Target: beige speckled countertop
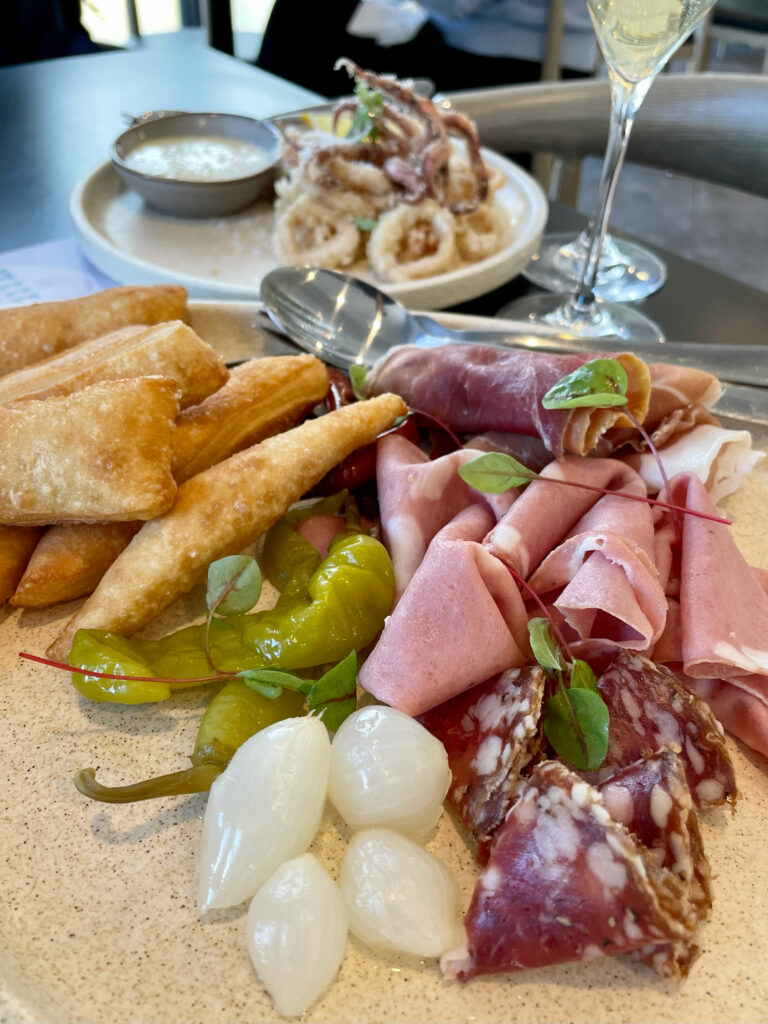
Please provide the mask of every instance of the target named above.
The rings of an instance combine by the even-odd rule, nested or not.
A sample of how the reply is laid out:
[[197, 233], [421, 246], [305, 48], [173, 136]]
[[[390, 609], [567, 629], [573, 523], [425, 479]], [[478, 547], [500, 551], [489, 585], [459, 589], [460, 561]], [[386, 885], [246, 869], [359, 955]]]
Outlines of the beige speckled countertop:
[[[0, 888], [0, 1022], [116, 1024], [123, 1022], [197, 1024], [278, 1020], [251, 969], [246, 950], [243, 908], [213, 913], [201, 924], [195, 909], [195, 860], [205, 797], [168, 799], [133, 805], [96, 805], [79, 796], [70, 781], [77, 768], [98, 765], [102, 782], [114, 785], [182, 767], [193, 742], [204, 698], [191, 690], [171, 706], [129, 708], [87, 704], [58, 671], [18, 660], [19, 649], [41, 653], [75, 606], [65, 605], [43, 612], [0, 611]], [[768, 1017], [768, 764], [732, 742], [741, 796], [735, 816], [722, 809], [702, 816], [702, 830], [714, 877], [713, 917], [701, 930], [702, 952], [687, 981], [678, 987], [625, 960], [612, 959], [477, 980], [465, 986], [441, 982], [436, 964], [377, 956], [352, 939], [337, 982], [306, 1015], [306, 1022], [590, 1022], [759, 1022]], [[737, 540], [753, 562], [768, 567], [768, 470], [761, 468], [729, 504]], [[446, 814], [428, 847], [443, 857], [459, 880], [463, 908], [468, 902], [476, 872], [468, 851]], [[336, 877], [346, 837], [345, 828], [329, 813], [313, 849]], [[200, 590], [177, 604], [155, 627], [160, 632], [189, 619], [203, 607]]]

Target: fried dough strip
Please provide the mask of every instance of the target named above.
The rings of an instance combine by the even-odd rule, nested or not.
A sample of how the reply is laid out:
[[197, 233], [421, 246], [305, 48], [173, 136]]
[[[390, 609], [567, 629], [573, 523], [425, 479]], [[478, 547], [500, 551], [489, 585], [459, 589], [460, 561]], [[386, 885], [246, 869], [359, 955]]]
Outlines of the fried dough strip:
[[0, 605], [6, 602], [13, 593], [38, 542], [43, 533], [43, 527], [0, 526]]
[[398, 396], [384, 395], [376, 399], [355, 403], [265, 440], [196, 475], [179, 487], [176, 502], [169, 513], [146, 524], [107, 572], [96, 590], [50, 648], [51, 657], [67, 659], [75, 632], [80, 628], [97, 628], [128, 636], [150, 621], [201, 579], [211, 561], [242, 550], [256, 539], [341, 459], [373, 440], [407, 410]]
[[132, 325], [76, 345], [41, 362], [8, 374], [0, 379], [0, 403], [29, 398], [42, 398], [70, 394], [94, 383], [140, 376], [158, 375], [174, 379], [180, 387], [179, 405], [183, 408], [198, 404], [224, 384], [228, 376], [226, 366], [218, 353], [182, 321], [173, 321], [150, 326]]
[[[240, 450], [296, 425], [327, 392], [327, 372], [321, 361], [309, 355], [256, 358], [236, 368], [225, 386], [200, 404], [180, 414], [174, 436], [172, 469], [178, 484]], [[45, 535], [36, 548], [10, 602], [14, 606], [40, 608], [86, 595], [94, 590], [102, 576], [140, 528], [140, 523], [54, 525]]]
[[177, 384], [164, 377], [140, 377], [97, 384], [69, 396], [19, 402], [0, 407], [0, 524], [41, 525], [58, 522], [145, 519], [164, 513], [173, 502], [176, 486], [171, 471], [172, 439], [177, 410]]
[[175, 285], [126, 286], [109, 289], [76, 299], [36, 304], [0, 310], [0, 375], [38, 361], [80, 342], [91, 339], [131, 324], [153, 324], [176, 319], [185, 319], [187, 294], [183, 287]]

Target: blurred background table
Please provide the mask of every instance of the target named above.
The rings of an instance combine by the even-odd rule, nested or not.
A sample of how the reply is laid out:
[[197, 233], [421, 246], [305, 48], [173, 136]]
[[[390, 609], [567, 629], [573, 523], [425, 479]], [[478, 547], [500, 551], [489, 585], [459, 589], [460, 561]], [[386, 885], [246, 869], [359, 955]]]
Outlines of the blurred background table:
[[[0, 122], [4, 134], [0, 150], [0, 249], [9, 250], [72, 235], [68, 206], [70, 194], [79, 180], [108, 158], [111, 143], [123, 126], [123, 113], [139, 114], [151, 109], [225, 111], [263, 117], [308, 106], [320, 100], [315, 94], [268, 74], [251, 65], [210, 48], [200, 32], [186, 30], [137, 49], [99, 53], [0, 68]], [[669, 280], [664, 288], [642, 304], [642, 308], [662, 325], [668, 337], [714, 343], [740, 342], [764, 343], [768, 321], [768, 294], [667, 251], [658, 250], [668, 264]], [[527, 287], [520, 277], [506, 286], [461, 307], [464, 311], [492, 315]], [[586, 218], [568, 207], [553, 203], [548, 230], [579, 230]]]

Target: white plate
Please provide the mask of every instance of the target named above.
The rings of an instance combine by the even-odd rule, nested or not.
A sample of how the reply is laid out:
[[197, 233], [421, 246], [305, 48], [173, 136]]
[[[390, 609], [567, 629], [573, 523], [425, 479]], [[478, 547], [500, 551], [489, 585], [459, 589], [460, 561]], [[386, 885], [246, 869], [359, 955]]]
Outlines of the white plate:
[[[105, 163], [77, 185], [70, 200], [70, 211], [76, 232], [87, 257], [99, 270], [123, 284], [174, 282], [186, 286], [192, 296], [202, 298], [258, 298], [261, 277], [277, 264], [271, 252], [272, 207], [265, 201], [231, 217], [200, 220], [178, 218], [150, 209], [137, 194], [126, 188], [110, 164]], [[505, 183], [495, 197], [508, 210], [514, 230], [514, 241], [494, 256], [454, 271], [418, 281], [384, 284], [387, 291], [409, 306], [435, 310], [464, 302], [497, 288], [519, 274], [537, 248], [548, 216], [548, 205], [540, 186], [524, 170], [497, 154], [484, 150], [483, 156], [489, 166], [503, 171]]]
[[[134, 805], [89, 804], [70, 782], [77, 768], [94, 764], [107, 785], [182, 768], [192, 746], [204, 699], [192, 690], [166, 707], [93, 705], [79, 698], [64, 675], [19, 661], [18, 650], [42, 652], [77, 605], [69, 604], [41, 612], [0, 611], [0, 718], [3, 724], [0, 759], [0, 1022], [119, 1024], [196, 1024], [226, 1021], [232, 1024], [279, 1021], [251, 970], [246, 949], [243, 909], [217, 912], [203, 925], [195, 913], [195, 861], [205, 797], [166, 799]], [[702, 816], [702, 830], [714, 877], [713, 919], [701, 929], [702, 954], [680, 988], [619, 957], [476, 980], [465, 986], [441, 983], [436, 963], [374, 954], [352, 939], [339, 978], [304, 1019], [305, 1024], [324, 1022], [559, 1022], [621, 1024], [636, 1022], [764, 1022], [768, 1000], [768, 781], [765, 761], [730, 740], [741, 796], [735, 816], [719, 810]], [[768, 473], [763, 464], [727, 505], [737, 540], [752, 562], [768, 568]], [[230, 358], [263, 350], [248, 337], [246, 311], [215, 303], [192, 305], [192, 325]], [[428, 847], [444, 859], [459, 882], [462, 907], [466, 907], [477, 870], [449, 815]], [[313, 849], [336, 876], [347, 833], [331, 816]], [[202, 588], [170, 608], [156, 627], [173, 629], [203, 608]]]

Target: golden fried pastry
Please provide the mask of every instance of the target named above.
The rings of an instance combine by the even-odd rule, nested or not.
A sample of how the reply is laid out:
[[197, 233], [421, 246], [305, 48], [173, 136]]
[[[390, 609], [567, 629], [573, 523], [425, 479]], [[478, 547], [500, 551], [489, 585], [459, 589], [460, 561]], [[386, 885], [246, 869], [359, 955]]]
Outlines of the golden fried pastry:
[[189, 327], [178, 320], [150, 326], [133, 325], [76, 345], [43, 361], [8, 374], [0, 379], [0, 403], [26, 398], [40, 398], [70, 394], [94, 383], [139, 376], [158, 375], [174, 379], [180, 387], [179, 407], [184, 408], [197, 404], [222, 386], [227, 379], [228, 372], [222, 358]]
[[[238, 451], [271, 435], [287, 429], [302, 419], [327, 391], [327, 372], [321, 361], [309, 355], [256, 358], [236, 368], [225, 386], [200, 404], [180, 414], [174, 436], [173, 470], [178, 483]], [[105, 572], [139, 529], [140, 523], [113, 523], [97, 525], [79, 523], [52, 527], [37, 546], [11, 600], [11, 604], [22, 607], [44, 607], [91, 593]]]
[[265, 440], [196, 475], [179, 487], [176, 503], [168, 514], [145, 524], [108, 571], [97, 588], [50, 648], [50, 656], [64, 661], [68, 656], [76, 629], [90, 627], [130, 636], [200, 580], [211, 561], [242, 550], [264, 533], [271, 524], [345, 456], [373, 440], [407, 410], [398, 396], [385, 395], [349, 405]]
[[0, 526], [0, 606], [13, 594], [29, 560], [39, 540], [43, 534], [43, 527]]
[[109, 289], [76, 299], [0, 309], [0, 375], [45, 358], [73, 345], [131, 324], [153, 324], [176, 319], [185, 319], [187, 294], [183, 287], [175, 285], [126, 286]]
[[96, 384], [72, 395], [37, 400], [32, 399], [0, 406], [0, 524], [39, 525], [58, 522], [145, 519], [164, 513], [173, 502], [176, 486], [171, 471], [172, 439], [177, 409], [177, 384], [163, 377], [140, 377]]

